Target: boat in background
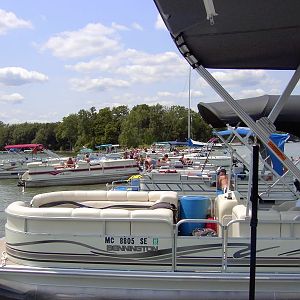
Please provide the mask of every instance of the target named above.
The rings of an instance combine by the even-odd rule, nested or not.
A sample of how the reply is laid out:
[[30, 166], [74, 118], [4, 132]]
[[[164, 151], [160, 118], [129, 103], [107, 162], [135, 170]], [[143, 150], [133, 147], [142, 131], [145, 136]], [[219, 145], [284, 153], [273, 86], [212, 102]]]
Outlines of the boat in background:
[[45, 148], [42, 144], [17, 144], [15, 145], [5, 145], [5, 151], [0, 151], [0, 179], [18, 179], [27, 169], [27, 163], [34, 162], [52, 162], [56, 163], [64, 159], [50, 150]]
[[37, 187], [71, 185], [79, 185], [90, 184], [105, 183], [128, 178], [130, 176], [138, 173], [137, 162], [133, 159], [95, 159], [90, 161], [80, 160], [75, 162], [71, 165], [59, 163], [58, 164], [39, 162], [28, 163], [27, 166], [28, 170], [20, 177], [18, 185], [26, 187]]

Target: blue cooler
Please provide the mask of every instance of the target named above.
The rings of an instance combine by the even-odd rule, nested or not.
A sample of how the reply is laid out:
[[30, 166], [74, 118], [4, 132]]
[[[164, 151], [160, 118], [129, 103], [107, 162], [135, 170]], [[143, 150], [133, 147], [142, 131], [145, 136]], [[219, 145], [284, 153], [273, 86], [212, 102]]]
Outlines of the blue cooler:
[[[179, 212], [180, 219], [206, 219], [210, 202], [209, 198], [205, 196], [197, 196], [189, 195], [191, 196], [186, 195], [188, 196], [182, 196], [180, 199], [180, 214]], [[183, 223], [179, 228], [179, 234], [182, 236], [190, 236], [192, 235], [192, 231], [196, 228], [204, 228], [205, 224], [206, 223]]]
[[132, 191], [139, 191], [140, 187], [140, 179], [138, 178], [133, 178], [135, 179], [131, 179], [130, 184], [132, 188]]

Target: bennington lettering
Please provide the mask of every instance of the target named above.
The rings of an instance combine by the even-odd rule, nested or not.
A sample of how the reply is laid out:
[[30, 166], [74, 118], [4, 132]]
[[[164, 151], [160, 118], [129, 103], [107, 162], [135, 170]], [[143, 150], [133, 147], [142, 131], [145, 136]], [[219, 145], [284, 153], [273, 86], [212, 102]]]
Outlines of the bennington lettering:
[[141, 246], [123, 245], [107, 245], [107, 251], [114, 251], [131, 252], [149, 252], [158, 251], [158, 246]]

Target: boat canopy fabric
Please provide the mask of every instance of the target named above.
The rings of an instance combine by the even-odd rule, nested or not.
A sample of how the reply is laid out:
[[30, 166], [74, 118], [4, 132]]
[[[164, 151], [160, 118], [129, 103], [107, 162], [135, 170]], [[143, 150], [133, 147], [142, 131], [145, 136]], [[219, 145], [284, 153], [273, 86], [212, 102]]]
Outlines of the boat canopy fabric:
[[[252, 131], [247, 127], [238, 127], [234, 129], [236, 130], [235, 131], [242, 136], [245, 136], [249, 134], [250, 132], [250, 135], [254, 135]], [[229, 135], [233, 133], [233, 130], [227, 129], [229, 130], [217, 131], [218, 135], [224, 136]]]
[[95, 148], [105, 148], [118, 147], [121, 145], [117, 144], [102, 144], [100, 145], [96, 145]]
[[[227, 124], [235, 126], [240, 122], [241, 126], [246, 125], [241, 122], [241, 120], [226, 102], [223, 101], [219, 102], [208, 103], [200, 102], [198, 105], [198, 109], [200, 114], [204, 120], [215, 128], [221, 128], [226, 126]], [[300, 95], [291, 95], [274, 123], [278, 131], [288, 132], [289, 133], [300, 137], [299, 115], [300, 107]], [[265, 95], [263, 96], [250, 98], [237, 100], [247, 114], [255, 120], [268, 116], [279, 97], [278, 95]]]
[[94, 150], [89, 148], [83, 148], [79, 150], [79, 154], [80, 153], [86, 154], [84, 153], [90, 153], [94, 152]]
[[44, 148], [45, 147], [41, 144], [17, 144], [15, 145], [7, 145], [4, 147], [6, 151], [7, 150], [16, 149], [20, 150], [25, 149], [30, 149], [43, 150]]
[[196, 141], [194, 141], [194, 140], [190, 138], [188, 141], [188, 145], [191, 147], [202, 147], [207, 146], [207, 143]]
[[178, 141], [168, 141], [169, 144], [173, 146], [187, 146], [190, 144], [188, 142]]
[[300, 64], [300, 20], [299, 16], [300, 6], [300, 0], [253, 0], [249, 1], [243, 0], [211, 0], [217, 15], [213, 17], [213, 25], [208, 19], [208, 15], [203, 0], [154, 0], [157, 7], [175, 43], [179, 50], [192, 66], [199, 64], [207, 68], [234, 69], [266, 69], [287, 70], [296, 69]]
[[[271, 140], [277, 145], [280, 150], [284, 152], [284, 147], [286, 142], [289, 138], [290, 137], [289, 134], [280, 134], [272, 133], [270, 136]], [[270, 156], [272, 162], [272, 166], [273, 168], [280, 176], [284, 174], [284, 167], [280, 160], [268, 149], [267, 150], [267, 151]]]

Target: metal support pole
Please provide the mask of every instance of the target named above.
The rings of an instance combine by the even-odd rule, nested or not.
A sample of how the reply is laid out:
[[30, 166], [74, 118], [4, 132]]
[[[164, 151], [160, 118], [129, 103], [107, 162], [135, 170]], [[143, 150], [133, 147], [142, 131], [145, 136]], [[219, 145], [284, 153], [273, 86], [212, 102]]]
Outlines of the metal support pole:
[[284, 106], [287, 101], [293, 90], [297, 84], [300, 78], [300, 66], [298, 66], [297, 70], [296, 70], [288, 84], [280, 97], [277, 101], [275, 105], [269, 115], [268, 118], [272, 123], [274, 123], [278, 116], [280, 112]]
[[300, 181], [300, 171], [293, 163], [275, 144], [268, 135], [244, 110], [229, 94], [220, 84], [202, 65], [196, 67], [197, 72], [204, 78], [207, 82], [220, 96], [233, 110], [243, 121], [247, 126], [251, 128], [253, 132], [257, 135], [264, 144], [282, 163], [286, 168], [290, 170], [293, 175]]
[[251, 197], [250, 197], [252, 205], [252, 211], [250, 224], [251, 230], [251, 241], [250, 264], [250, 271], [249, 294], [249, 300], [255, 300], [255, 287], [256, 265], [256, 250], [257, 230], [257, 226], [258, 220], [257, 216], [258, 204], [258, 171], [259, 159], [258, 161], [259, 155], [259, 146], [254, 144], [253, 149], [253, 161], [252, 159], [253, 165], [252, 184]]

